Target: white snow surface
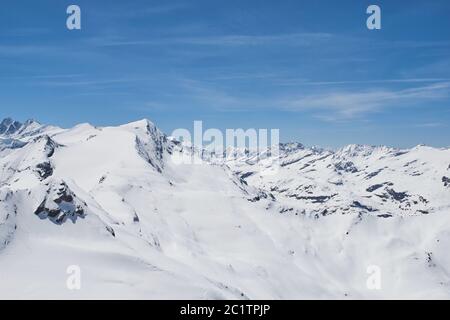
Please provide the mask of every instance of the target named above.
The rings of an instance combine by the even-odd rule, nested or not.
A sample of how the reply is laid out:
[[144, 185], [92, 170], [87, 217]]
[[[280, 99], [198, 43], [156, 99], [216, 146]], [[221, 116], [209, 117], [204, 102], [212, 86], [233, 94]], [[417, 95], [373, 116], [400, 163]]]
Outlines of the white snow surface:
[[[181, 164], [173, 161], [174, 156], [191, 153], [192, 149], [167, 137], [151, 121], [144, 120], [117, 127], [98, 127], [82, 124], [70, 129], [45, 126], [32, 120], [20, 126], [6, 120], [0, 139], [0, 299], [398, 299], [450, 299], [450, 150], [419, 146], [409, 150], [352, 145], [337, 151], [308, 148], [300, 144], [281, 145], [280, 156], [265, 155], [260, 162], [252, 152], [236, 152], [239, 156], [224, 163], [211, 160]], [[74, 265], [81, 269], [81, 290], [69, 290], [67, 268]], [[369, 266], [379, 266], [381, 289], [375, 291], [367, 286]]]

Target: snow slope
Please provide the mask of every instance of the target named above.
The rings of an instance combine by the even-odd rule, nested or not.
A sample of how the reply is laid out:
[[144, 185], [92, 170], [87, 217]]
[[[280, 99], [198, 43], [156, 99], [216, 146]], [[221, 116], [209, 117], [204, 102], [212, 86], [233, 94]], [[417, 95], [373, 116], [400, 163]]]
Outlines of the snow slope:
[[[68, 130], [42, 125], [32, 121], [22, 124], [6, 119], [0, 129], [0, 298], [83, 299], [261, 299], [450, 298], [450, 259], [447, 254], [450, 244], [450, 151], [421, 146], [408, 150], [397, 150], [384, 147], [351, 146], [335, 152], [294, 144], [282, 145], [278, 158], [255, 162], [253, 154], [246, 152], [224, 163], [210, 158], [201, 164], [173, 162], [177, 155], [191, 153], [191, 149], [165, 135], [150, 121], [144, 120], [117, 127], [94, 127], [85, 123]], [[81, 290], [69, 290], [67, 268], [74, 265], [81, 269]], [[381, 290], [369, 290], [367, 268], [374, 265], [381, 269]]]

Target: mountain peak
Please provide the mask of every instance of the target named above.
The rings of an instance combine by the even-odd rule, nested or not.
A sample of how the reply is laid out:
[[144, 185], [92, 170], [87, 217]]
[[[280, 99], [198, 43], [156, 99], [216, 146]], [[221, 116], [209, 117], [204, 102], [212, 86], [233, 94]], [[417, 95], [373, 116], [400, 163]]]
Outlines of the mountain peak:
[[148, 119], [145, 118], [140, 120], [132, 122], [122, 125], [122, 127], [139, 128], [155, 127], [155, 124]]
[[41, 125], [41, 123], [34, 119], [28, 119], [28, 121], [27, 119], [23, 125], [25, 126], [28, 126], [34, 124]]
[[296, 142], [290, 142], [288, 143], [280, 143], [279, 148], [280, 146], [280, 150], [288, 152], [290, 152], [304, 149], [305, 148], [303, 144]]
[[19, 130], [22, 125], [23, 124], [18, 121], [16, 121], [11, 118], [8, 117], [8, 118], [3, 119], [1, 123], [0, 124], [0, 134], [11, 135], [9, 134], [14, 134], [15, 132]]
[[1, 123], [2, 124], [10, 124], [15, 120], [11, 119], [13, 118], [7, 117], [3, 119]]
[[338, 150], [338, 154], [350, 156], [355, 157], [353, 156], [367, 155], [371, 154], [376, 147], [367, 145], [357, 144], [350, 144]]

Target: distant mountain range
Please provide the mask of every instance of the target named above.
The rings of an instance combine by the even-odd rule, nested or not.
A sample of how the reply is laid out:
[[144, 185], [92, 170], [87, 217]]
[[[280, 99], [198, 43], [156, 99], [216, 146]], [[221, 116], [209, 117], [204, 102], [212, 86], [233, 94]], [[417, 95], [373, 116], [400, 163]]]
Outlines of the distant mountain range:
[[[329, 298], [333, 299], [450, 298], [450, 150], [421, 146], [403, 150], [379, 146], [350, 145], [336, 151], [306, 147], [299, 143], [281, 144], [279, 154], [261, 156], [249, 150], [228, 150], [235, 155], [221, 162], [205, 150], [201, 152], [164, 134], [151, 121], [143, 120], [116, 127], [95, 127], [85, 123], [66, 130], [31, 120], [22, 123], [6, 118], [0, 125], [0, 298], [63, 298], [86, 299], [98, 298], [151, 299], [272, 299]], [[82, 272], [81, 290], [69, 290], [66, 285], [67, 266], [78, 265]], [[367, 286], [369, 266], [380, 267], [381, 290], [373, 290]], [[171, 160], [178, 155], [201, 156], [204, 163], [175, 163]]]

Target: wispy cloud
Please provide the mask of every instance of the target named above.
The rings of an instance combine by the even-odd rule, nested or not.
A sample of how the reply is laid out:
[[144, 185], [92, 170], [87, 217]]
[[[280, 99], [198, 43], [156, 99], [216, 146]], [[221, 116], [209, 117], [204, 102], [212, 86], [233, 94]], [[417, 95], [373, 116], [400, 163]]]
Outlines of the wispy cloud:
[[62, 79], [60, 80], [69, 79], [74, 79], [85, 76], [84, 74], [40, 74], [38, 75], [34, 74], [30, 74], [32, 75], [22, 76], [16, 76], [10, 77], [12, 76], [4, 77], [0, 77], [0, 79], [5, 78], [9, 80], [38, 80], [45, 79], [43, 80], [50, 79]]
[[57, 46], [39, 45], [19, 45], [13, 44], [9, 45], [3, 44], [5, 45], [0, 45], [0, 55], [9, 56], [25, 56], [30, 55], [28, 56], [35, 55], [48, 55], [52, 53], [61, 52]]
[[96, 17], [100, 18], [115, 19], [128, 19], [132, 20], [134, 19], [148, 16], [173, 13], [186, 8], [190, 6], [188, 2], [180, 3], [165, 3], [157, 5], [139, 6], [135, 6], [115, 7], [108, 10], [97, 10], [93, 13]]
[[[340, 50], [343, 48], [355, 50], [376, 50], [413, 49], [446, 48], [450, 47], [450, 41], [414, 41], [392, 40], [379, 40], [375, 41], [360, 37], [354, 36], [345, 36], [337, 34], [325, 32], [301, 32], [270, 34], [224, 34], [218, 35], [204, 34], [199, 34], [195, 36], [188, 36], [183, 32], [183, 28], [178, 27], [178, 37], [176, 33], [166, 37], [161, 37], [150, 39], [131, 39], [127, 37], [106, 38], [106, 37], [94, 39], [98, 46], [125, 46], [175, 44], [185, 44], [207, 46], [253, 46], [274, 45], [297, 46], [319, 46], [333, 50]], [[198, 27], [193, 29], [203, 31], [208, 27], [204, 26], [202, 28]], [[357, 57], [350, 57], [353, 59], [367, 60], [365, 58]], [[338, 61], [349, 57], [335, 57]], [[149, 10], [158, 10], [157, 7]], [[186, 27], [192, 29], [192, 25]]]
[[233, 47], [240, 46], [284, 45], [297, 46], [307, 46], [320, 41], [325, 41], [330, 39], [333, 35], [326, 33], [294, 33], [290, 34], [266, 35], [222, 35], [210, 36], [206, 35], [190, 37], [171, 37], [148, 40], [131, 40], [118, 38], [114, 39], [101, 38], [99, 39], [92, 39], [92, 43], [101, 46], [133, 46], [182, 44], [206, 46], [229, 46]]
[[280, 80], [275, 84], [285, 86], [325, 86], [348, 85], [386, 84], [424, 83], [450, 82], [450, 78], [411, 78], [389, 79], [360, 80], [328, 81], [312, 81], [305, 79], [293, 79], [285, 78]]
[[179, 79], [178, 83], [184, 95], [195, 103], [199, 103], [199, 105], [218, 110], [243, 110], [248, 107], [247, 104], [249, 100], [239, 95], [234, 95], [229, 93], [222, 89], [207, 85], [202, 82], [189, 79]]
[[318, 41], [322, 41], [330, 39], [333, 35], [326, 33], [295, 33], [291, 34], [269, 35], [233, 35], [205, 37], [195, 37], [180, 39], [178, 41], [189, 44], [198, 45], [228, 46], [248, 46], [271, 45], [284, 44], [282, 45], [306, 46]]
[[167, 13], [177, 11], [183, 9], [184, 9], [189, 6], [187, 2], [183, 3], [168, 3], [150, 7], [144, 8], [146, 9], [141, 9], [139, 10], [140, 14], [156, 14]]
[[4, 56], [8, 58], [35, 58], [38, 56], [47, 59], [55, 59], [74, 61], [69, 59], [74, 59], [78, 60], [83, 59], [98, 59], [99, 62], [107, 56], [99, 50], [92, 50], [92, 48], [73, 45], [76, 42], [62, 42], [58, 44], [56, 42], [49, 44], [4, 44], [0, 44], [0, 57]]
[[104, 86], [110, 86], [119, 84], [120, 85], [132, 83], [138, 83], [143, 80], [140, 78], [128, 78], [124, 78], [104, 79], [95, 79], [79, 80], [75, 81], [71, 80], [67, 81], [63, 80], [57, 81], [42, 81], [38, 83], [41, 85], [47, 86], [64, 87], [72, 87], [87, 86], [89, 87], [101, 85]]
[[[312, 112], [316, 118], [325, 121], [340, 121], [358, 118], [363, 121], [366, 115], [390, 108], [421, 105], [426, 106], [432, 106], [432, 103], [449, 100], [450, 94], [450, 81], [437, 83], [397, 90], [391, 89], [362, 90], [356, 91], [338, 90], [300, 95], [295, 92], [281, 94], [277, 92], [265, 92], [264, 94], [252, 92], [240, 91], [233, 87], [220, 86], [214, 83], [184, 78], [172, 79], [172, 84], [177, 87], [176, 95], [186, 103], [190, 105], [202, 108], [208, 108], [218, 111], [252, 111], [275, 110], [295, 112]], [[159, 101], [158, 105], [164, 104], [163, 100]]]
[[0, 29], [0, 33], [1, 35], [7, 37], [22, 37], [37, 36], [41, 36], [47, 34], [51, 32], [51, 29], [47, 28], [43, 28], [33, 27], [27, 28], [23, 27], [21, 28]]
[[442, 127], [443, 125], [442, 123], [436, 122], [426, 122], [428, 123], [423, 123], [417, 124], [413, 127], [420, 128], [433, 128]]
[[450, 92], [450, 82], [443, 82], [430, 85], [399, 90], [385, 89], [357, 92], [343, 91], [339, 91], [308, 95], [300, 97], [297, 99], [289, 99], [283, 103], [286, 109], [293, 111], [300, 111], [311, 110], [325, 113], [318, 114], [319, 117], [325, 120], [335, 120], [350, 119], [383, 109], [388, 107], [392, 107], [410, 105], [415, 105], [419, 103], [430, 102], [449, 98]]

